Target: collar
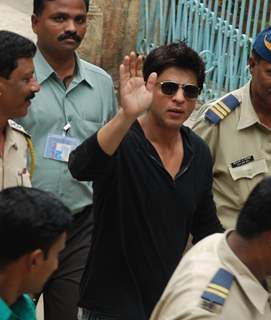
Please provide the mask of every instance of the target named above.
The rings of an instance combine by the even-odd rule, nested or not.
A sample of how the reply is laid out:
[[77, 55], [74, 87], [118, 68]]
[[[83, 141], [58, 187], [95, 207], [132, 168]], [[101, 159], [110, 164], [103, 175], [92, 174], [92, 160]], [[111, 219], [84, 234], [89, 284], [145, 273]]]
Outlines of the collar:
[[232, 229], [225, 232], [218, 246], [218, 255], [228, 271], [232, 272], [236, 280], [248, 298], [258, 311], [263, 315], [265, 311], [265, 307], [271, 293], [264, 289], [259, 282], [246, 266], [241, 261], [234, 253], [229, 246], [226, 240], [229, 234], [234, 229]]
[[[194, 157], [194, 150], [191, 135], [193, 133], [191, 129], [183, 125], [180, 128], [180, 133], [182, 137], [183, 143], [184, 152], [184, 156], [181, 167], [179, 172], [176, 176], [175, 179], [177, 179], [182, 174], [184, 169], [186, 170], [190, 165], [190, 164]], [[152, 157], [155, 156], [156, 162], [157, 160], [164, 169], [163, 163], [162, 165], [160, 157], [158, 154], [156, 150], [152, 144], [146, 137], [142, 128], [138, 120], [136, 120], [133, 124], [131, 128], [137, 132], [142, 139], [140, 139], [139, 143], [143, 149], [144, 150]]]
[[[36, 78], [39, 84], [41, 84], [53, 75], [57, 76], [56, 72], [54, 70], [49, 64], [38, 48], [34, 58], [35, 70], [35, 72]], [[89, 85], [89, 86], [93, 87], [94, 78], [91, 78], [91, 74], [87, 71], [83, 60], [81, 60], [77, 53], [75, 53], [76, 67], [77, 70], [72, 82], [74, 83], [74, 85], [81, 83], [82, 81], [86, 81]]]
[[250, 81], [242, 88], [241, 88], [240, 92], [242, 104], [239, 121], [237, 127], [238, 131], [249, 127], [255, 125], [253, 124], [259, 123], [260, 125], [260, 121], [254, 108], [251, 101], [250, 93], [250, 89], [251, 81]]
[[24, 294], [11, 306], [7, 305], [4, 300], [3, 301], [0, 297], [0, 319], [3, 320], [8, 320], [12, 317], [13, 314], [17, 316], [16, 319], [21, 320], [35, 320], [36, 318], [35, 313], [35, 309], [34, 305], [32, 301], [28, 295]]
[[[191, 136], [190, 138], [191, 132], [192, 132], [190, 128], [189, 128], [184, 125], [183, 124], [180, 128], [180, 133], [183, 139], [183, 144], [187, 146], [189, 150], [193, 153], [193, 146], [191, 142]], [[134, 130], [138, 132], [143, 137], [147, 140], [148, 140], [145, 136], [144, 132], [138, 120], [136, 120], [132, 125], [132, 130]]]
[[18, 145], [16, 141], [16, 132], [9, 124], [6, 126], [5, 137], [5, 150], [9, 150], [11, 148], [9, 147], [14, 147], [16, 151], [18, 149]]

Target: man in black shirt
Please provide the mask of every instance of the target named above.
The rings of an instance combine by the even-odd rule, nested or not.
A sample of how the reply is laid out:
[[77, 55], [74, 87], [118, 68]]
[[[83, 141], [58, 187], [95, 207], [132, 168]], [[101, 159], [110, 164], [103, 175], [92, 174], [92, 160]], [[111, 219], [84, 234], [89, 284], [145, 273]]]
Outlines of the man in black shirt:
[[212, 184], [212, 161], [207, 145], [187, 127], [181, 126], [195, 108], [196, 99], [202, 88], [204, 79], [204, 64], [197, 54], [183, 43], [179, 43], [160, 47], [152, 51], [146, 59], [143, 68], [144, 78], [141, 69], [142, 59], [133, 53], [125, 57], [120, 69], [121, 108], [116, 116], [94, 135], [83, 142], [70, 156], [69, 167], [73, 176], [80, 180], [89, 180], [94, 182], [94, 206], [95, 224], [91, 251], [82, 280], [79, 316], [80, 320], [94, 319], [147, 320], [179, 261], [185, 248], [189, 234], [192, 234], [194, 243], [212, 233], [223, 231], [217, 218], [211, 190]]

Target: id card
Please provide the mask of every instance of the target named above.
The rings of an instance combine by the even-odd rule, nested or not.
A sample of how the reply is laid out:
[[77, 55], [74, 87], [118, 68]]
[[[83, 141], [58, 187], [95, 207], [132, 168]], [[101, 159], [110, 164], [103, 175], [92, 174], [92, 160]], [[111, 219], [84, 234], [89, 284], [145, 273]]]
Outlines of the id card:
[[50, 134], [48, 134], [45, 150], [44, 155], [45, 158], [47, 158], [55, 160], [64, 162], [68, 162], [69, 156], [72, 150], [73, 151], [79, 144], [79, 140], [75, 138], [68, 137], [60, 135]]

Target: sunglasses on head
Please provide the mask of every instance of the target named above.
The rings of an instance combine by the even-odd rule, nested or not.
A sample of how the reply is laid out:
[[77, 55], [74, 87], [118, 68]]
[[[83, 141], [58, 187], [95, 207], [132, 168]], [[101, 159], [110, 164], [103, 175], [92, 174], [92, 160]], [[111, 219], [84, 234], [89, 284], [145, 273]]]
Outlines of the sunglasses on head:
[[157, 83], [160, 85], [160, 86], [162, 93], [166, 95], [171, 96], [175, 95], [179, 89], [180, 88], [182, 88], [184, 96], [189, 99], [196, 99], [198, 96], [200, 92], [200, 90], [197, 86], [189, 84], [180, 84], [176, 82], [172, 81], [165, 81]]

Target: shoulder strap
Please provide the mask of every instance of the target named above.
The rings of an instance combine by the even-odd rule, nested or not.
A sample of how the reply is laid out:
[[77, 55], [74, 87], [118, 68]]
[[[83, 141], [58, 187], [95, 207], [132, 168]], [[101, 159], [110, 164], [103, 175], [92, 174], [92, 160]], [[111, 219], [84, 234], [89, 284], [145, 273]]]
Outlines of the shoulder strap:
[[206, 111], [205, 115], [205, 119], [209, 120], [212, 124], [217, 124], [231, 113], [236, 107], [240, 105], [240, 102], [234, 95], [230, 94], [218, 101], [214, 104]]
[[229, 294], [232, 283], [233, 283], [234, 277], [232, 273], [222, 268], [220, 268], [216, 273], [209, 283], [207, 287], [201, 296], [202, 301], [201, 306], [202, 308], [215, 313], [219, 311], [223, 306]]
[[9, 126], [13, 129], [25, 135], [30, 138], [31, 138], [30, 134], [28, 134], [22, 126], [18, 124], [14, 121], [10, 119], [8, 121]]

